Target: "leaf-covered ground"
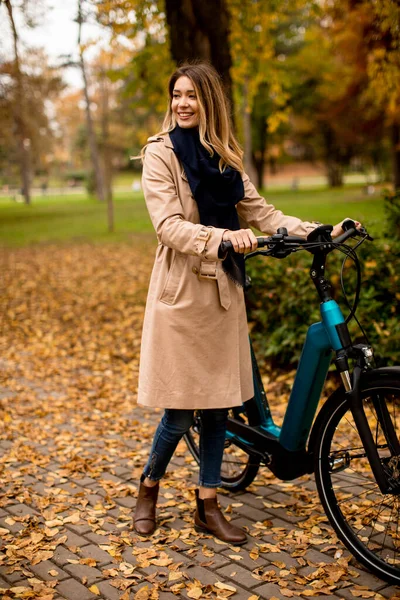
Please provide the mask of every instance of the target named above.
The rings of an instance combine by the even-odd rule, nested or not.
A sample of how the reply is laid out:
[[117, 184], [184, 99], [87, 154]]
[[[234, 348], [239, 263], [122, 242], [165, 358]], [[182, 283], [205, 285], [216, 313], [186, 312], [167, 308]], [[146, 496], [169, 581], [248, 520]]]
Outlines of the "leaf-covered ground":
[[[247, 492], [234, 495], [221, 491], [220, 501], [228, 517], [248, 530], [249, 542], [239, 550], [193, 530], [194, 493], [198, 471], [182, 442], [160, 487], [159, 527], [150, 541], [139, 537], [132, 529], [132, 511], [135, 504], [137, 484], [161, 411], [151, 411], [135, 406], [141, 327], [154, 247], [141, 238], [140, 243], [45, 245], [1, 251], [0, 382], [0, 597], [81, 600], [93, 598], [117, 599], [196, 598], [285, 598], [289, 597], [354, 598], [396, 598], [396, 590], [373, 576], [356, 563], [335, 537], [321, 509], [312, 478], [305, 477], [294, 482], [279, 482], [264, 467]], [[269, 397], [279, 415], [283, 414], [290, 374], [269, 382]]]

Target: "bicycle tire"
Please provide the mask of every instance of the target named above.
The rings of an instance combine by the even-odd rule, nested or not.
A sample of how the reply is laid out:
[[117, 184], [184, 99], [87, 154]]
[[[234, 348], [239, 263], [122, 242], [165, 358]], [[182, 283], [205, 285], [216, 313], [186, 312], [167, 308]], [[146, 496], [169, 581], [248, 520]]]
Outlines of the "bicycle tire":
[[[221, 468], [221, 487], [234, 492], [240, 491], [246, 489], [253, 481], [257, 475], [261, 461], [258, 458], [250, 456], [238, 447], [227, 438]], [[188, 448], [197, 464], [200, 465], [200, 456], [199, 441], [201, 430], [201, 418], [196, 414], [194, 424], [184, 437]]]
[[[374, 478], [353, 418], [344, 390], [341, 388], [332, 395], [320, 414], [322, 418], [318, 424], [314, 445], [316, 483], [321, 502], [328, 518], [339, 538], [353, 555], [368, 569], [382, 579], [390, 583], [400, 584], [400, 496], [395, 494], [382, 494]], [[400, 378], [396, 376], [371, 376], [365, 377], [361, 384], [361, 395], [365, 412], [381, 459], [389, 468], [390, 452], [387, 444], [372, 401], [377, 402], [376, 406], [384, 402], [388, 408], [398, 439], [400, 430]], [[392, 470], [395, 478], [399, 480], [399, 473]], [[395, 467], [398, 471], [396, 458]]]

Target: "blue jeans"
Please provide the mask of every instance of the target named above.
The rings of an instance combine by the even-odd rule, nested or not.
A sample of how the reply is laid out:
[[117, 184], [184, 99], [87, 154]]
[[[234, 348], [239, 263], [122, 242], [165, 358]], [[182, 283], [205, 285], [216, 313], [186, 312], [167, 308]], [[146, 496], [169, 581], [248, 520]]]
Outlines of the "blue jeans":
[[[221, 466], [224, 447], [228, 409], [204, 409], [199, 411], [202, 422], [200, 440], [200, 462], [199, 485], [211, 488], [219, 487], [221, 483]], [[160, 480], [163, 476], [174, 452], [180, 440], [193, 424], [194, 410], [180, 409], [165, 409], [165, 412], [159, 424], [154, 437], [149, 459], [144, 469], [142, 478], [147, 477], [154, 481]]]

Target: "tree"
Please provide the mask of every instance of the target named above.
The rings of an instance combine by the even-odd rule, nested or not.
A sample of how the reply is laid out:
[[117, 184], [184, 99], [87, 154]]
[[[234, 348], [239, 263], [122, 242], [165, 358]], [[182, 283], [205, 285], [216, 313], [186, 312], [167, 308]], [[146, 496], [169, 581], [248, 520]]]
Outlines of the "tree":
[[30, 148], [31, 142], [27, 125], [26, 98], [24, 86], [24, 75], [20, 63], [19, 38], [15, 22], [14, 15], [13, 6], [10, 0], [4, 0], [12, 32], [13, 40], [14, 62], [13, 76], [15, 83], [15, 92], [13, 108], [13, 117], [14, 121], [16, 138], [18, 142], [18, 153], [19, 157], [22, 193], [26, 204], [30, 204], [31, 200], [30, 194], [31, 176], [31, 159]]
[[165, 0], [166, 19], [169, 27], [171, 53], [172, 57], [177, 64], [194, 59], [205, 59], [212, 63], [222, 78], [227, 96], [233, 109], [232, 83], [230, 70], [232, 65], [230, 50], [229, 37], [230, 24], [229, 13], [226, 0], [175, 0]]
[[333, 21], [327, 18], [326, 13], [322, 13], [306, 31], [303, 45], [299, 52], [288, 61], [292, 79], [291, 102], [293, 110], [291, 138], [303, 148], [305, 155], [309, 158], [323, 158], [329, 184], [333, 187], [342, 185], [345, 170], [354, 158], [362, 159], [370, 165], [376, 162], [376, 150], [382, 142], [384, 136], [383, 113], [372, 106], [363, 95], [367, 85], [363, 58], [358, 49], [364, 43], [358, 29], [363, 25], [356, 21], [350, 31], [346, 30], [348, 54], [345, 58], [339, 47], [344, 37], [335, 34], [333, 30]]
[[[83, 89], [85, 101], [86, 124], [91, 160], [95, 182], [95, 186], [97, 198], [102, 202], [106, 200], [107, 196], [103, 169], [99, 157], [98, 146], [93, 121], [91, 109], [91, 102], [89, 94], [89, 87], [84, 55], [85, 48], [81, 41], [82, 30], [82, 26], [84, 22], [84, 16], [82, 8], [82, 4], [83, 0], [78, 0], [78, 12], [77, 19], [78, 27], [78, 38], [79, 60], [83, 83]], [[113, 230], [113, 219], [109, 220], [109, 230]], [[108, 214], [110, 217], [110, 210]]]
[[97, 106], [99, 135], [98, 139], [99, 151], [102, 159], [108, 206], [109, 225], [113, 223], [112, 186], [113, 169], [116, 165], [123, 163], [128, 147], [129, 133], [134, 126], [125, 123], [119, 101], [120, 92], [122, 87], [121, 81], [116, 76], [117, 71], [124, 67], [128, 61], [129, 53], [113, 39], [107, 49], [101, 49], [90, 65], [93, 77], [92, 98]]
[[[235, 90], [236, 103], [242, 106], [241, 116], [242, 136], [245, 152], [245, 167], [251, 176], [256, 177], [258, 186], [262, 188], [264, 181], [264, 165], [267, 155], [268, 140], [283, 124], [287, 123], [291, 111], [289, 82], [284, 62], [286, 57], [297, 50], [302, 37], [299, 33], [306, 20], [306, 2], [302, 0], [294, 1], [289, 5], [284, 1], [267, 2], [259, 0], [227, 0], [231, 16], [231, 33], [230, 40], [233, 63], [232, 74]], [[254, 164], [257, 170], [254, 174]]]
[[386, 125], [390, 131], [392, 142], [393, 181], [395, 189], [400, 189], [400, 26], [400, 5], [397, 0], [335, 0], [326, 7], [328, 18], [327, 28], [332, 36], [334, 50], [341, 61], [354, 66], [353, 91], [357, 86], [357, 95], [364, 114], [369, 118], [383, 117]]
[[[57, 145], [54, 123], [49, 115], [48, 104], [55, 101], [64, 85], [58, 71], [49, 65], [47, 56], [42, 49], [29, 49], [29, 52], [19, 55], [23, 66], [24, 96], [24, 122], [29, 139], [30, 169], [31, 174], [41, 174], [44, 179], [51, 167], [53, 153]], [[0, 63], [0, 172], [4, 174], [6, 181], [13, 186], [20, 177], [20, 141], [16, 134], [15, 117], [15, 109], [18, 90], [14, 80], [15, 66], [13, 59]]]
[[119, 105], [118, 113], [120, 122], [125, 127], [125, 136], [129, 131], [130, 143], [130, 154], [137, 154], [151, 133], [159, 132], [168, 101], [167, 86], [168, 79], [175, 65], [171, 58], [168, 43], [168, 31], [165, 14], [157, 3], [146, 0], [117, 0], [112, 3], [101, 0], [96, 2], [97, 19], [100, 24], [108, 28], [112, 33], [112, 42], [124, 38], [124, 60], [114, 64], [108, 71], [109, 77], [120, 84]]

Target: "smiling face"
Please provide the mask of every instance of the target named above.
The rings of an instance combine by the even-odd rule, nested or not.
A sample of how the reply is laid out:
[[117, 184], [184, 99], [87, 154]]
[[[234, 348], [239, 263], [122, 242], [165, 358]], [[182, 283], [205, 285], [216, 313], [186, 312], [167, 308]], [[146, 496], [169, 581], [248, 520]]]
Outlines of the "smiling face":
[[192, 128], [199, 125], [199, 108], [195, 90], [192, 82], [187, 76], [181, 76], [175, 83], [172, 94], [171, 109], [179, 126], [183, 128]]

